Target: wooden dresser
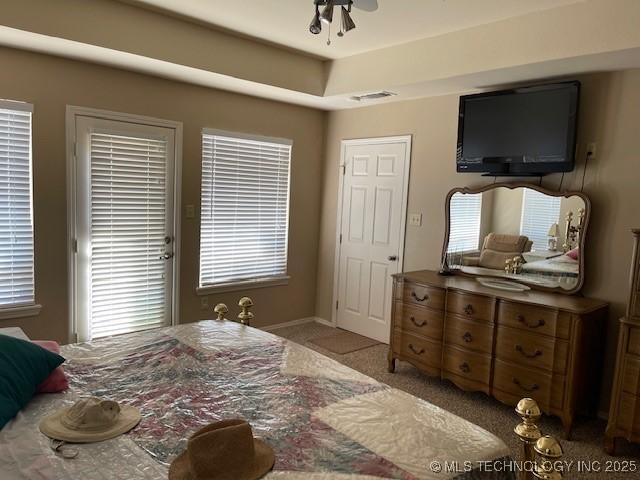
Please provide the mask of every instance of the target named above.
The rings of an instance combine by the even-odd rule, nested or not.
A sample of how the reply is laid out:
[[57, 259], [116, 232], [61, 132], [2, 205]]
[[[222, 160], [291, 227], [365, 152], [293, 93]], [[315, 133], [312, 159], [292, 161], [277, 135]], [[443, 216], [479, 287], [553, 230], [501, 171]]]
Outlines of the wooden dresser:
[[566, 437], [570, 435], [573, 420], [577, 411], [596, 414], [604, 341], [603, 336], [608, 307], [606, 303], [582, 297], [535, 291], [520, 293], [504, 292], [484, 287], [471, 278], [459, 276], [441, 276], [432, 271], [418, 271], [394, 275], [394, 302], [389, 360], [389, 371], [394, 372], [396, 359], [408, 361], [427, 374], [450, 380], [462, 389], [484, 392], [509, 405], [515, 405], [523, 396], [536, 399], [543, 412], [561, 417]]
[[629, 441], [640, 442], [640, 229], [632, 231], [635, 239], [631, 270], [631, 279], [630, 294], [626, 317], [622, 318], [617, 351], [617, 356], [609, 415], [605, 438], [605, 450], [611, 454], [615, 454], [615, 444], [616, 438], [625, 438]]

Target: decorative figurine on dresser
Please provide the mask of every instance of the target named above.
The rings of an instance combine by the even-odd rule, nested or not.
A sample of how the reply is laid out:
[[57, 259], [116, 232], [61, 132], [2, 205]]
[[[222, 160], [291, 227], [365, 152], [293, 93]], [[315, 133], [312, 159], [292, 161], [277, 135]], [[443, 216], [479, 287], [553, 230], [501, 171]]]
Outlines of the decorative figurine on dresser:
[[[449, 193], [446, 203], [447, 221], [441, 273], [427, 270], [394, 275], [389, 371], [394, 372], [396, 359], [409, 362], [427, 374], [450, 380], [464, 390], [484, 392], [509, 405], [515, 405], [523, 397], [533, 398], [544, 412], [562, 418], [565, 436], [569, 438], [576, 413], [596, 414], [608, 305], [601, 301], [576, 295], [584, 282], [584, 264], [583, 255], [590, 210], [590, 201], [582, 193], [554, 192], [523, 184], [497, 184], [481, 189], [455, 189]], [[571, 210], [581, 217], [579, 235], [567, 227], [557, 243], [572, 246], [567, 252], [549, 250], [548, 233], [563, 219], [572, 217]]]
[[631, 268], [630, 294], [626, 316], [620, 320], [621, 325], [619, 335], [616, 363], [608, 423], [605, 436], [605, 451], [610, 454], [615, 454], [615, 444], [617, 438], [625, 438], [631, 442], [640, 442], [640, 228], [632, 231], [634, 236], [634, 247]]

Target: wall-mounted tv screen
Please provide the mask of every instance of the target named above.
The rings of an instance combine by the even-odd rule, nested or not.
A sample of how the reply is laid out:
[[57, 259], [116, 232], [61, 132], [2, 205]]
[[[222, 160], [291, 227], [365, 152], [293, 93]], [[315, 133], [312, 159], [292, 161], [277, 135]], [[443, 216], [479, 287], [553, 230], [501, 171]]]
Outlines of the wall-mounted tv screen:
[[555, 172], [567, 172], [573, 170], [574, 162], [580, 83], [573, 81], [462, 96], [460, 100], [457, 154], [457, 172], [481, 172], [491, 175], [537, 175]]

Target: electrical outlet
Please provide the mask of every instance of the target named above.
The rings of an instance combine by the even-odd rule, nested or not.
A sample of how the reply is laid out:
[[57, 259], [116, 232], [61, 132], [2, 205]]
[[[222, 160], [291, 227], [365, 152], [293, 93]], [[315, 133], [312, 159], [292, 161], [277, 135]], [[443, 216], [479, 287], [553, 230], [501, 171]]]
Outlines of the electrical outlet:
[[191, 219], [195, 218], [195, 206], [192, 204], [188, 204], [190, 205], [186, 205], [186, 217], [187, 219]]
[[415, 214], [410, 214], [409, 219], [409, 224], [412, 226], [421, 226], [422, 224], [422, 214], [418, 213], [413, 213]]
[[203, 310], [208, 310], [209, 306], [209, 301], [208, 296], [202, 296], [201, 298], [200, 296], [201, 308]]
[[594, 142], [592, 142], [587, 145], [587, 154], [590, 154], [589, 157], [590, 160], [594, 160], [596, 158], [597, 144]]

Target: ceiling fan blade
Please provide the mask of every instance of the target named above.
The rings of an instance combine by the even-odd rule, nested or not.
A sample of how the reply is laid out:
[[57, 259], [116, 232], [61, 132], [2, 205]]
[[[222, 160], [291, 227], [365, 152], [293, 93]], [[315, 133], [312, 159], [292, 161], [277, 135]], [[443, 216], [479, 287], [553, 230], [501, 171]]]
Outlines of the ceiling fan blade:
[[378, 1], [376, 0], [354, 0], [353, 6], [361, 10], [369, 12], [372, 12], [378, 9]]

